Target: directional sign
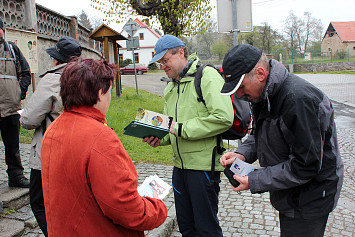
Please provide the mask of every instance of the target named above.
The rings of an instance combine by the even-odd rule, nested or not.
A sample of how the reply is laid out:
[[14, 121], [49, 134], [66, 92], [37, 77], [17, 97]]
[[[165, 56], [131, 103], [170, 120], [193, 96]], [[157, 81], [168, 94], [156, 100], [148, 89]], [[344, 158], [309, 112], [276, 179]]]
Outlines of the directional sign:
[[124, 30], [132, 37], [135, 33], [138, 30], [139, 26], [131, 17], [128, 22], [123, 26], [123, 30]]
[[130, 39], [126, 41], [127, 51], [131, 51], [134, 50], [139, 49], [140, 45], [139, 44], [139, 37], [137, 36], [133, 37], [130, 37]]

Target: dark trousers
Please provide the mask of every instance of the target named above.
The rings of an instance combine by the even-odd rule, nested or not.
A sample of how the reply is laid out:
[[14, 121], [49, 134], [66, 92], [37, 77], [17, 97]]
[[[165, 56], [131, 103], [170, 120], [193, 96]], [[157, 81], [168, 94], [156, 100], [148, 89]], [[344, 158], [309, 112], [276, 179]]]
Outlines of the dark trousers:
[[1, 135], [5, 148], [5, 159], [7, 166], [7, 172], [10, 179], [19, 176], [23, 175], [23, 168], [20, 157], [19, 148], [19, 141], [20, 121], [19, 123], [20, 115], [18, 114], [0, 118], [0, 125]]
[[211, 185], [211, 172], [192, 170], [185, 170], [174, 167], [173, 172], [172, 182], [174, 190], [175, 205], [178, 224], [182, 236], [187, 237], [193, 236], [208, 237], [208, 236], [215, 237], [223, 236], [217, 215], [218, 211], [218, 195], [220, 190], [219, 186], [220, 180], [220, 172], [215, 172], [215, 180]]
[[281, 237], [301, 237], [299, 236], [306, 237], [323, 237], [324, 235], [325, 230], [328, 218], [329, 215], [324, 216], [315, 218], [313, 219], [305, 219], [291, 218], [284, 215], [280, 213], [279, 216], [280, 221]]
[[39, 170], [31, 169], [30, 182], [30, 204], [33, 212], [38, 224], [45, 236], [48, 236], [47, 229], [47, 225], [45, 213], [45, 209], [44, 202], [42, 184], [41, 174], [41, 170]]

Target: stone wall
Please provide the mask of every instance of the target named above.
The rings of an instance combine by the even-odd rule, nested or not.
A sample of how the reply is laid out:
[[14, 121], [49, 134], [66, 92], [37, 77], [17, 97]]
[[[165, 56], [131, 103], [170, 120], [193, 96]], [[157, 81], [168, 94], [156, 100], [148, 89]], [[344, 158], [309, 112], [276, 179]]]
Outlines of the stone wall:
[[[35, 0], [0, 0], [0, 16], [3, 19], [5, 28], [28, 31], [37, 33], [37, 46], [38, 68], [38, 73], [35, 73], [35, 82], [38, 83], [40, 75], [52, 67], [52, 62], [49, 55], [45, 51], [46, 49], [55, 45], [59, 38], [66, 36], [74, 37], [81, 45], [83, 49], [82, 54], [83, 57], [96, 58], [101, 58], [100, 47], [100, 42], [97, 42], [88, 38], [92, 30], [93, 29], [88, 29], [79, 23], [77, 17], [73, 16], [68, 17], [35, 3]], [[28, 90], [27, 99], [32, 95], [32, 86], [30, 86]]]
[[58, 39], [64, 36], [69, 36], [74, 38], [79, 41], [83, 49], [82, 56], [87, 57], [99, 58], [102, 54], [97, 49], [99, 49], [99, 43], [89, 39], [88, 37], [92, 29], [88, 29], [79, 23], [77, 18], [74, 16], [68, 17], [35, 3], [35, 0], [2, 0], [0, 3], [0, 8], [1, 10], [0, 15], [3, 19], [5, 27], [14, 29], [30, 31], [37, 33], [37, 39], [38, 43], [37, 47], [38, 63], [38, 73], [35, 74], [37, 82], [38, 76], [51, 67], [51, 61], [49, 56], [44, 50], [55, 45]]
[[340, 71], [355, 70], [355, 61], [351, 62], [344, 62], [328, 63], [324, 63], [304, 64], [293, 64], [293, 69], [292, 71], [292, 66], [286, 64], [286, 68], [290, 71], [297, 72], [317, 72], [336, 71]]

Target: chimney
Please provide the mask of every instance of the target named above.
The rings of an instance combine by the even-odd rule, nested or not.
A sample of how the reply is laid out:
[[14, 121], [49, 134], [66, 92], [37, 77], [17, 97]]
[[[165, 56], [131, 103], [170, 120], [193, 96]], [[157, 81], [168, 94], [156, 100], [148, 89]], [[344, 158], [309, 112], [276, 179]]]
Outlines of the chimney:
[[145, 20], [144, 20], [146, 25], [149, 27], [149, 18], [145, 18]]

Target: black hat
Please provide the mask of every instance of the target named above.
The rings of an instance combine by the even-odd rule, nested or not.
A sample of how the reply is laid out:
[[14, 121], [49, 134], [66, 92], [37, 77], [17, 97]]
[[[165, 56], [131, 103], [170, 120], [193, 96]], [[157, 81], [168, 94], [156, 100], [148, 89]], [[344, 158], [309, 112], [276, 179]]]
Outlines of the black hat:
[[244, 75], [252, 70], [261, 58], [262, 52], [261, 50], [252, 46], [248, 44], [241, 44], [231, 48], [226, 54], [224, 58], [222, 67], [223, 69], [225, 82], [220, 94], [226, 95], [230, 95], [234, 93], [238, 89], [244, 78]]
[[77, 57], [81, 56], [81, 53], [82, 49], [80, 45], [74, 38], [70, 37], [63, 37], [58, 40], [56, 46], [46, 49], [46, 52], [52, 57], [61, 62], [66, 63], [70, 61], [71, 57], [75, 56]]
[[4, 26], [2, 18], [0, 16], [0, 27], [3, 31], [4, 30]]

